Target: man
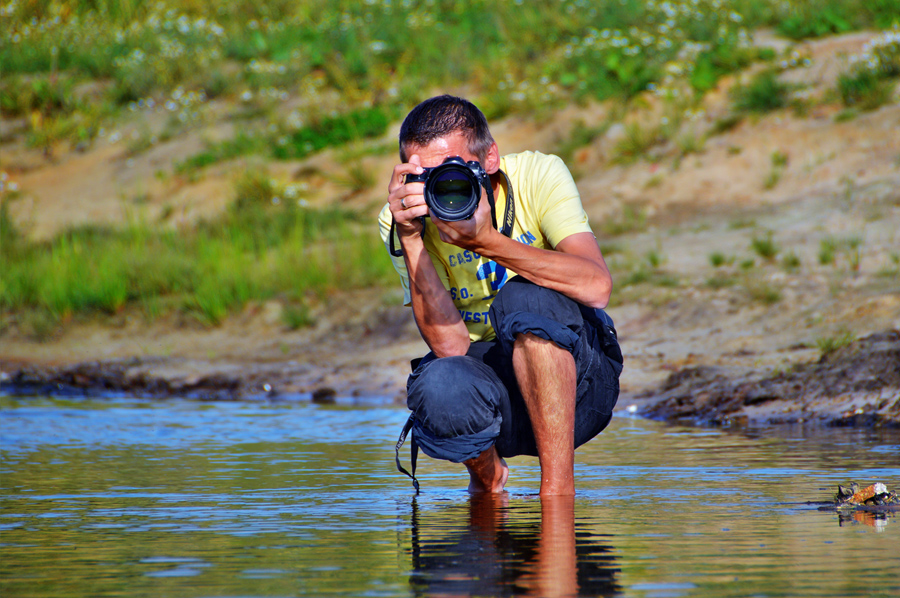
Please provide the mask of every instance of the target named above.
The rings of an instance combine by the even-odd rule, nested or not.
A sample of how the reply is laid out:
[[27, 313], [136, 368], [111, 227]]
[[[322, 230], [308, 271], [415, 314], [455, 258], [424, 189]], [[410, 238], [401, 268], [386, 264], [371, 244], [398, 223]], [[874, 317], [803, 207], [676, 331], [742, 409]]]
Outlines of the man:
[[[573, 179], [559, 158], [531, 152], [501, 157], [482, 113], [470, 102], [450, 95], [428, 99], [410, 112], [400, 130], [400, 163], [392, 170], [388, 201], [378, 218], [386, 246], [399, 242], [402, 257], [391, 254], [420, 333], [431, 351], [415, 367], [407, 386], [414, 440], [429, 456], [464, 463], [470, 475], [469, 492], [502, 492], [509, 472], [504, 457], [526, 454], [540, 457], [542, 495], [574, 495], [574, 450], [608, 425], [617, 397], [622, 358], [611, 321], [600, 308], [607, 306], [612, 286], [611, 277], [583, 209]], [[478, 162], [490, 177], [473, 218], [448, 223], [429, 215], [421, 182], [406, 183], [406, 176], [437, 166], [450, 156]], [[488, 191], [494, 193], [497, 221], [515, 221], [512, 230], [494, 228]]]

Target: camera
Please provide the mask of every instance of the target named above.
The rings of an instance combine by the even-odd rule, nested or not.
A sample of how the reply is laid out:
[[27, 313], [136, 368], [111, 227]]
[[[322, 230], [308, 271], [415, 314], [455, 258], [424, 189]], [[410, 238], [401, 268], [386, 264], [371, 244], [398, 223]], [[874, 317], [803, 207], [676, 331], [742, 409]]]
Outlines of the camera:
[[481, 199], [481, 187], [490, 185], [489, 176], [478, 161], [465, 161], [459, 157], [448, 157], [438, 166], [424, 169], [422, 174], [406, 174], [405, 183], [425, 182], [424, 197], [431, 216], [446, 221], [457, 221], [470, 219], [475, 212]]

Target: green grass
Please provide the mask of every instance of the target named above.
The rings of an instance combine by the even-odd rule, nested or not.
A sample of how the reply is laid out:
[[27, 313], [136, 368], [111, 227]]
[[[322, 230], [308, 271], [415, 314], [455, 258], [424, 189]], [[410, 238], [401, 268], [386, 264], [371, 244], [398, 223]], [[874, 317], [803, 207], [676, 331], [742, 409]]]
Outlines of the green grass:
[[240, 131], [233, 139], [225, 140], [220, 142], [207, 144], [207, 148], [203, 151], [189, 157], [175, 165], [175, 173], [186, 173], [209, 166], [218, 162], [252, 154], [262, 153], [271, 148], [265, 136]]
[[754, 76], [747, 84], [737, 85], [732, 92], [732, 97], [736, 110], [762, 114], [783, 108], [788, 105], [790, 87], [779, 80], [777, 71], [771, 70], [766, 70]]
[[722, 275], [706, 278], [706, 286], [715, 290], [732, 287], [737, 283], [737, 279], [734, 276]]
[[813, 0], [794, 0], [784, 4], [780, 11], [781, 17], [777, 25], [778, 31], [784, 35], [797, 40], [801, 39], [842, 33], [866, 27], [887, 28], [900, 19], [900, 0], [874, 0], [866, 2], [855, 0], [834, 0], [827, 2], [817, 2]]
[[206, 149], [176, 164], [176, 172], [188, 173], [222, 161], [253, 154], [261, 154], [280, 160], [303, 158], [329, 147], [341, 147], [351, 142], [381, 136], [386, 132], [391, 115], [380, 107], [352, 111], [348, 113], [326, 118], [291, 132], [276, 129], [274, 133], [239, 131], [234, 138], [207, 145]]
[[[661, 94], [684, 84], [701, 94], [715, 87], [720, 78], [766, 56], [746, 41], [750, 30], [792, 19], [795, 1], [706, 0], [659, 3], [623, 0], [598, 7], [573, 0], [551, 3], [529, 0], [514, 3], [454, 2], [344, 2], [340, 0], [252, 2], [233, 0], [143, 2], [138, 0], [37, 0], [8, 4], [0, 36], [0, 60], [5, 74], [0, 84], [0, 105], [6, 115], [28, 113], [36, 103], [47, 113], [73, 109], [64, 105], [73, 100], [121, 111], [152, 97], [160, 105], [178, 90], [202, 94], [204, 101], [225, 96], [280, 106], [299, 97], [301, 117], [311, 124], [366, 109], [385, 110], [393, 117], [437, 89], [466, 88], [492, 118], [513, 112], [536, 112], [575, 101], [630, 97], [652, 88]], [[877, 7], [861, 0], [829, 0], [825, 4], [856, 15], [852, 27], [889, 27], [885, 17], [898, 0], [876, 0]], [[301, 133], [282, 148], [283, 155], [303, 155], [312, 140]], [[86, 93], [82, 83], [102, 80], [102, 87]], [[683, 73], [677, 82], [666, 76], [675, 71]]]
[[308, 306], [302, 303], [297, 304], [290, 304], [284, 307], [281, 316], [282, 321], [285, 327], [291, 330], [295, 330], [313, 325], [314, 321], [310, 314]]
[[774, 151], [770, 158], [771, 164], [771, 168], [764, 182], [764, 189], [771, 189], [775, 187], [779, 181], [790, 159], [786, 153], [779, 151]]
[[780, 250], [774, 241], [772, 231], [766, 233], [765, 237], [754, 237], [751, 241], [751, 249], [758, 255], [765, 260], [770, 262], [775, 260]]
[[645, 266], [642, 266], [637, 269], [627, 274], [617, 281], [618, 286], [622, 288], [644, 284], [657, 287], [674, 288], [680, 286], [680, 280], [675, 276], [666, 272], [649, 268]]
[[745, 283], [745, 288], [748, 295], [752, 300], [767, 305], [774, 305], [782, 300], [782, 294], [780, 289], [772, 284], [757, 280], [751, 280]]
[[821, 265], [829, 265], [834, 263], [838, 245], [836, 240], [832, 238], [827, 238], [820, 241], [820, 248], [818, 254], [818, 260]]
[[629, 164], [646, 156], [649, 149], [665, 140], [662, 128], [654, 126], [645, 126], [637, 122], [625, 124], [623, 136], [616, 142], [613, 151], [613, 162], [623, 164]]
[[781, 264], [783, 269], [788, 272], [795, 272], [800, 269], [802, 262], [799, 256], [794, 252], [789, 252], [782, 257]]
[[603, 122], [595, 126], [591, 126], [583, 121], [577, 121], [571, 128], [568, 138], [558, 144], [553, 152], [567, 163], [571, 163], [576, 150], [580, 149], [589, 145], [596, 139], [606, 133], [611, 123], [608, 121]]
[[877, 37], [866, 46], [861, 54], [850, 57], [851, 66], [848, 71], [840, 74], [837, 83], [837, 91], [844, 105], [851, 109], [872, 110], [892, 101], [893, 92], [897, 78], [900, 74], [900, 24], [900, 10], [895, 15], [896, 22], [894, 30]]
[[[665, 3], [624, 0], [596, 5], [573, 0], [486, 3], [480, 0], [391, 2], [199, 0], [145, 2], [141, 0], [30, 0], [5, 4], [0, 35], [0, 114], [21, 123], [22, 139], [51, 157], [68, 147], [84, 148], [107, 131], [165, 110], [170, 121], [163, 130], [144, 128], [127, 149], [134, 155], [151, 149], [157, 142], [214, 124], [233, 123], [235, 137], [211, 143], [174, 167], [188, 176], [212, 164], [252, 154], [289, 161], [383, 136], [412, 105], [439, 90], [464, 90], [492, 119], [506, 114], [549, 114], [563, 104], [614, 99], [619, 106], [650, 90], [668, 100], [685, 90], [696, 97], [715, 87], [722, 76], [771, 57], [748, 42], [752, 30], [765, 25], [797, 38], [849, 29], [890, 27], [900, 13], [900, 0], [677, 0]], [[152, 318], [178, 309], [212, 325], [250, 301], [284, 297], [286, 326], [305, 325], [303, 293], [379, 284], [394, 277], [368, 215], [342, 210], [310, 210], [299, 205], [303, 191], [259, 173], [238, 178], [234, 206], [218, 219], [176, 231], [140, 221], [117, 228], [80, 227], [38, 244], [16, 232], [3, 206], [0, 210], [0, 308], [20, 312], [37, 337], [49, 337], [68, 317], [140, 309]], [[787, 88], [768, 70], [735, 93], [736, 114], [715, 124], [713, 135], [736, 127], [747, 112], [764, 112], [786, 105]], [[637, 160], [662, 140], [674, 140], [681, 154], [702, 151], [702, 138], [677, 135], [675, 124], [667, 128], [634, 125], [617, 150], [620, 161]], [[863, 110], [878, 97], [860, 71], [850, 71], [842, 81], [844, 102]], [[618, 217], [597, 224], [605, 236], [647, 230], [645, 211], [628, 205]], [[659, 269], [662, 255], [651, 256], [627, 277], [631, 283], [678, 284]], [[370, 186], [379, 176], [367, 171], [360, 160], [348, 159], [341, 184], [352, 193]], [[608, 122], [575, 129], [559, 149], [568, 155], [605, 132]], [[897, 75], [894, 45], [875, 46], [878, 55], [877, 90]]]
[[[339, 209], [320, 210], [304, 209], [291, 202], [273, 203], [272, 190], [258, 175], [249, 175], [240, 182], [234, 207], [221, 217], [186, 231], [162, 230], [137, 222], [121, 230], [89, 227], [74, 229], [47, 243], [31, 243], [11, 230], [7, 217], [3, 221], [4, 242], [0, 251], [0, 266], [4, 273], [0, 286], [0, 305], [6, 310], [43, 314], [40, 318], [53, 322], [75, 315], [114, 314], [128, 307], [148, 306], [152, 315], [167, 310], [181, 310], [213, 326], [251, 301], [278, 297], [298, 301], [306, 293], [325, 293], [329, 290], [377, 286], [390, 280], [392, 269], [371, 223], [357, 214]], [[292, 323], [302, 322], [302, 317], [291, 316]]]
[[873, 110], [891, 101], [894, 86], [891, 81], [868, 69], [860, 69], [849, 73], [842, 73], [838, 80], [838, 91], [844, 104], [849, 107], [857, 107], [863, 110]]
[[816, 345], [823, 356], [849, 345], [856, 339], [853, 333], [849, 331], [842, 331], [832, 336], [822, 337], [816, 339]]
[[833, 265], [837, 263], [838, 256], [842, 256], [846, 261], [851, 270], [858, 271], [860, 267], [862, 240], [860, 237], [853, 236], [844, 238], [830, 237], [821, 240], [818, 255], [818, 260], [821, 265]]
[[710, 265], [715, 268], [718, 268], [725, 265], [731, 265], [734, 261], [734, 257], [730, 257], [721, 252], [717, 252], [710, 253], [709, 258]]
[[726, 133], [738, 127], [744, 121], [744, 116], [738, 112], [734, 114], [730, 114], [716, 119], [708, 133], [709, 137]]

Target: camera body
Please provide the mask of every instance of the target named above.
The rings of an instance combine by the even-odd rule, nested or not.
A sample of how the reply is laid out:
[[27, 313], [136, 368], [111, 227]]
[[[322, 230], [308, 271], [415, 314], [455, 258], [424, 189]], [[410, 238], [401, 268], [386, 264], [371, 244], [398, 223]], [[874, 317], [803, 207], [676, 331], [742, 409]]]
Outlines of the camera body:
[[425, 182], [424, 197], [431, 216], [446, 221], [454, 221], [467, 220], [473, 216], [480, 202], [482, 185], [489, 188], [490, 183], [489, 176], [478, 161], [465, 162], [460, 156], [447, 157], [439, 166], [424, 169], [422, 174], [406, 174], [405, 183]]

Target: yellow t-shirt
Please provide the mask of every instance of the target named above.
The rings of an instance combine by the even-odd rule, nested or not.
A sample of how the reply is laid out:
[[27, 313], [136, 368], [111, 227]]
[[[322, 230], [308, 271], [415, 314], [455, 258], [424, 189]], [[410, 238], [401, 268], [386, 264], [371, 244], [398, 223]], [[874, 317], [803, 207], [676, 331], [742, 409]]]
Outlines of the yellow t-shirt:
[[[535, 152], [523, 152], [502, 157], [500, 167], [507, 175], [512, 186], [515, 220], [511, 237], [517, 241], [545, 249], [553, 249], [563, 239], [575, 233], [592, 232], [572, 176], [560, 158]], [[437, 229], [430, 219], [426, 219], [425, 246], [445, 287], [449, 292], [467, 327], [471, 341], [490, 340], [496, 336], [487, 316], [490, 304], [507, 279], [515, 275], [512, 271], [475, 253], [441, 241]], [[409, 277], [403, 257], [390, 257], [400, 277], [406, 306], [411, 303]], [[382, 238], [388, 249], [391, 220], [390, 208], [386, 204], [379, 215], [379, 224]], [[495, 197], [498, 226], [502, 226], [507, 200], [507, 190], [503, 181], [499, 195]], [[395, 247], [400, 247], [399, 241], [395, 238]]]

